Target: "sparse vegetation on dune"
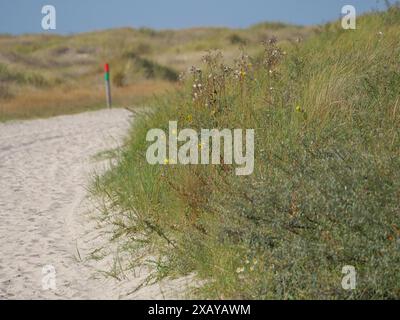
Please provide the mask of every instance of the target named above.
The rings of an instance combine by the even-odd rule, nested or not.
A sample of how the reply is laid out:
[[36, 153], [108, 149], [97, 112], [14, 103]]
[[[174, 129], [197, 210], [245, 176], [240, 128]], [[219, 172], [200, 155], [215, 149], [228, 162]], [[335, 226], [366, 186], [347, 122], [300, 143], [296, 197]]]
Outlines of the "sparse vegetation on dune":
[[[156, 99], [158, 108], [135, 123], [129, 142], [111, 171], [96, 179], [93, 190], [103, 202], [103, 221], [114, 226], [114, 236], [125, 241], [124, 250], [131, 252], [136, 264], [146, 262], [156, 267], [153, 279], [196, 272], [199, 278], [207, 280], [194, 294], [206, 298], [291, 299], [400, 299], [400, 59], [400, 10], [392, 7], [388, 12], [367, 15], [359, 19], [357, 31], [342, 30], [339, 22], [328, 24], [316, 35], [304, 42], [286, 41], [278, 44], [272, 39], [250, 56], [243, 52], [229, 68], [218, 54], [208, 54], [203, 66], [188, 74], [179, 92]], [[150, 166], [146, 160], [146, 133], [153, 128], [167, 128], [169, 120], [177, 120], [180, 128], [252, 128], [256, 130], [255, 159], [255, 173], [248, 177], [236, 177], [232, 166]], [[342, 267], [353, 265], [357, 271], [357, 288], [353, 292], [342, 289]], [[246, 40], [243, 35], [229, 33], [225, 40], [233, 45]], [[160, 258], [148, 261], [149, 254]], [[139, 252], [144, 252], [143, 259], [138, 258]]]
[[145, 28], [137, 29], [127, 28], [86, 33], [68, 36], [48, 35], [0, 36], [0, 119], [26, 118], [82, 111], [86, 109], [100, 108], [105, 106], [103, 75], [103, 65], [106, 61], [111, 64], [111, 74], [114, 87], [113, 96], [116, 106], [134, 105], [139, 102], [144, 103], [151, 94], [141, 94], [141, 88], [151, 86], [155, 93], [174, 89], [179, 73], [188, 69], [199, 62], [204, 51], [211, 49], [224, 49], [228, 58], [237, 54], [239, 46], [246, 44], [250, 51], [258, 50], [259, 43], [272, 35], [280, 36], [281, 39], [293, 39], [298, 36], [306, 37], [314, 31], [313, 27], [302, 28], [282, 25], [273, 27], [267, 24], [243, 30], [232, 30], [224, 28], [202, 28], [183, 30], [171, 30], [157, 31]]
[[[99, 84], [97, 87], [89, 88], [87, 87], [81, 88], [66, 86], [58, 88], [57, 87], [46, 90], [37, 90], [34, 88], [24, 88], [18, 93], [12, 93], [13, 97], [4, 96], [0, 104], [0, 113], [2, 113], [0, 121], [5, 121], [15, 119], [23, 119], [55, 116], [62, 114], [71, 114], [80, 112], [100, 109], [105, 107], [104, 102], [104, 97], [103, 86]], [[113, 89], [113, 100], [114, 106], [133, 107], [146, 105], [147, 101], [152, 98], [155, 94], [164, 94], [169, 91], [175, 90], [175, 85], [165, 81], [153, 80], [148, 81], [142, 81], [136, 84], [125, 85], [122, 87], [116, 86]], [[7, 90], [7, 86], [4, 91], [0, 88], [0, 94], [12, 95]]]

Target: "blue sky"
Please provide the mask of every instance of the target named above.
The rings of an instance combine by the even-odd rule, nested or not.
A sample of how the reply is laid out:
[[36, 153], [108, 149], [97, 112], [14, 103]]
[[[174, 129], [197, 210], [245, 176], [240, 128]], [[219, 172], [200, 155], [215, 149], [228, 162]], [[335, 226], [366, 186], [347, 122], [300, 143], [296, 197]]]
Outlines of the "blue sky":
[[57, 12], [57, 33], [73, 33], [120, 27], [148, 27], [157, 29], [172, 28], [183, 28], [197, 26], [217, 26], [244, 27], [263, 21], [280, 21], [303, 25], [323, 23], [340, 17], [342, 5], [351, 4], [355, 6], [358, 14], [375, 9], [384, 9], [384, 1], [376, 0], [107, 0], [0, 0], [0, 33], [8, 33], [15, 34], [44, 32], [41, 28], [41, 7], [47, 4], [55, 5]]

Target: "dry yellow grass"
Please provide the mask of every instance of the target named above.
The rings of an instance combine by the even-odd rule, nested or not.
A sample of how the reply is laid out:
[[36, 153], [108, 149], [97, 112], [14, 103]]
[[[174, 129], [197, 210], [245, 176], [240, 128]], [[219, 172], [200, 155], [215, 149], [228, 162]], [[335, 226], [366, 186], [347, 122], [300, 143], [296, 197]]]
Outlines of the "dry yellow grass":
[[[79, 88], [75, 87], [70, 87], [54, 88], [46, 90], [28, 89], [14, 98], [1, 102], [0, 107], [0, 120], [20, 119], [55, 116], [55, 115], [75, 113], [87, 110], [94, 110], [106, 107], [104, 87], [100, 86]], [[156, 94], [161, 94], [168, 90], [174, 90], [175, 84], [165, 81], [145, 81], [145, 82], [134, 84], [119, 88], [113, 88], [113, 107], [122, 107], [145, 104], [146, 100]]]

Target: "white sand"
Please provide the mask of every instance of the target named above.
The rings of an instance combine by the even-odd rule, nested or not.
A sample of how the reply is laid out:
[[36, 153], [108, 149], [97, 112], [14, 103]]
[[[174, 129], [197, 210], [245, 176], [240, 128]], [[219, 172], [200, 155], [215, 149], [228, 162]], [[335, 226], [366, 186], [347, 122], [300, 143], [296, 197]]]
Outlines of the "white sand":
[[[113, 261], [112, 257], [97, 261], [89, 259], [89, 254], [106, 240], [92, 222], [87, 219], [87, 208], [85, 204], [86, 190], [93, 169], [99, 165], [93, 158], [98, 152], [114, 148], [120, 144], [130, 125], [130, 113], [122, 109], [113, 109], [68, 116], [62, 116], [49, 119], [26, 121], [16, 121], [0, 124], [0, 299], [144, 299], [181, 298], [190, 279], [186, 278], [166, 281], [161, 284], [143, 288], [131, 294], [147, 275], [145, 270], [126, 275], [121, 281], [106, 276], [96, 270], [109, 271]], [[56, 273], [56, 290], [44, 290], [42, 284], [42, 268], [46, 265], [54, 266]]]

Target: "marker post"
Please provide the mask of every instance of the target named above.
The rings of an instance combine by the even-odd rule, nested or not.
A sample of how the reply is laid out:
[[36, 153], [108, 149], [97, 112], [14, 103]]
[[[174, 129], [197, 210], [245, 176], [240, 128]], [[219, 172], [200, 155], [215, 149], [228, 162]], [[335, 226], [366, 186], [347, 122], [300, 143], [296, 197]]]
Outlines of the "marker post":
[[111, 93], [110, 82], [110, 70], [109, 65], [107, 62], [104, 67], [105, 73], [105, 77], [106, 93], [106, 97], [108, 109], [112, 107]]

